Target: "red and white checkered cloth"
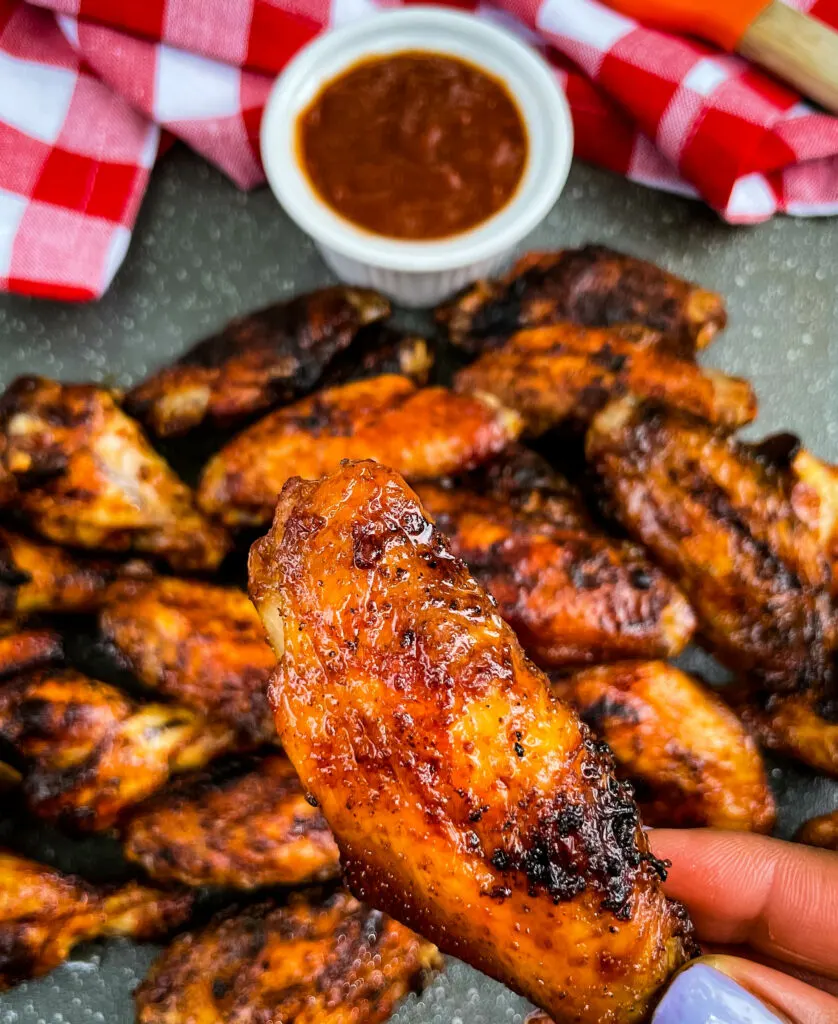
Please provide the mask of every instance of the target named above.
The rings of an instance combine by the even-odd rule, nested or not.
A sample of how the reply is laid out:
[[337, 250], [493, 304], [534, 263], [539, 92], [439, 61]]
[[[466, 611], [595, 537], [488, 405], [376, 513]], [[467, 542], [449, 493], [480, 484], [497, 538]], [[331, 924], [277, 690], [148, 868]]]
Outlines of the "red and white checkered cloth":
[[[67, 299], [90, 299], [102, 294], [120, 266], [162, 137], [179, 137], [246, 189], [263, 181], [258, 152], [258, 126], [273, 77], [299, 48], [324, 29], [408, 0], [33, 0], [0, 0], [0, 289]], [[647, 29], [591, 0], [453, 0], [459, 5], [525, 36], [551, 60], [569, 98], [575, 125], [577, 155], [649, 186], [703, 198], [731, 223], [753, 224], [777, 213], [808, 215], [838, 214], [838, 119], [812, 109], [795, 94], [741, 60], [697, 42]], [[794, 0], [795, 4], [838, 28], [838, 0]]]

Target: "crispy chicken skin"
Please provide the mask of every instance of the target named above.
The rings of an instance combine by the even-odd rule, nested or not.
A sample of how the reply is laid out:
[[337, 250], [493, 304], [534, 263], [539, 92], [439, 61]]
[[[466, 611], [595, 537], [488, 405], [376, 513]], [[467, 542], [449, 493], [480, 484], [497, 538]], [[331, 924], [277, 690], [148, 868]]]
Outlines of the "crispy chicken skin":
[[516, 333], [501, 347], [485, 353], [455, 376], [455, 390], [461, 393], [479, 392], [494, 395], [502, 404], [522, 415], [527, 433], [533, 437], [564, 423], [585, 424], [611, 399], [629, 391], [641, 397], [655, 399], [698, 416], [721, 427], [732, 429], [754, 420], [757, 409], [756, 397], [748, 381], [731, 377], [660, 350], [656, 333], [638, 325], [603, 328], [592, 328], [566, 323]]
[[62, 660], [63, 654], [63, 643], [61, 635], [52, 629], [31, 629], [18, 632], [13, 632], [0, 636], [0, 677], [7, 677], [38, 666]]
[[228, 443], [205, 467], [198, 492], [199, 502], [204, 511], [232, 526], [269, 523], [284, 482], [295, 474], [314, 478], [335, 469], [343, 459], [370, 458], [392, 467], [411, 479], [432, 478], [468, 469], [490, 458], [517, 437], [521, 426], [517, 415], [499, 407], [494, 400], [480, 396], [457, 395], [441, 387], [418, 389], [402, 376], [387, 375], [326, 390], [271, 414]]
[[134, 577], [146, 574], [149, 568], [137, 560], [124, 564], [78, 555], [56, 545], [42, 542], [0, 526], [0, 620], [15, 621], [40, 612], [91, 612], [99, 606], [110, 583], [120, 576]]
[[512, 631], [427, 517], [416, 497], [395, 472], [374, 462], [346, 464], [322, 481], [289, 480], [282, 492], [272, 530], [250, 550], [250, 587], [280, 661], [270, 691], [282, 743], [337, 837], [347, 882], [358, 896], [394, 915], [449, 951], [537, 1002], [560, 1022], [625, 1022], [642, 1020], [668, 976], [696, 951], [684, 909], [666, 900], [661, 889], [662, 866], [652, 858], [630, 791], [615, 779], [610, 753], [594, 741], [570, 708], [551, 696], [547, 680], [524, 655]]
[[803, 824], [794, 837], [797, 842], [838, 852], [838, 810], [811, 819]]
[[114, 551], [133, 551], [159, 556], [177, 570], [212, 570], [219, 564], [230, 544], [222, 528], [209, 522], [195, 507], [192, 493], [149, 444], [138, 425], [121, 411], [111, 393], [95, 386], [63, 384], [40, 377], [19, 377], [0, 398], [0, 448], [4, 469], [15, 478], [19, 492], [14, 505], [32, 529], [48, 539], [63, 544]]
[[746, 689], [736, 688], [725, 694], [751, 733], [769, 750], [801, 762], [819, 771], [838, 777], [838, 725], [835, 713], [830, 713], [828, 720], [823, 715], [823, 705], [810, 693], [786, 695], [750, 692]]
[[635, 784], [646, 824], [664, 827], [708, 827], [769, 832], [773, 826], [776, 811], [761, 757], [754, 741], [731, 710], [710, 690], [680, 670], [661, 661], [623, 663], [586, 669], [553, 683], [554, 692], [574, 706], [583, 719], [612, 750], [622, 775]]
[[640, 323], [661, 332], [674, 349], [687, 357], [709, 344], [726, 323], [726, 313], [722, 297], [666, 272], [652, 264], [598, 245], [545, 253], [531, 252], [520, 258], [504, 278], [479, 282], [437, 310], [437, 319], [454, 343], [471, 354], [496, 347], [517, 330], [568, 321], [588, 326], [609, 326], [624, 323]]
[[447, 489], [435, 484], [419, 484], [415, 492], [448, 539], [452, 553], [465, 561], [480, 584], [492, 595], [503, 618], [512, 626], [526, 652], [545, 668], [629, 658], [664, 657], [677, 655], [688, 643], [695, 626], [695, 617], [679, 589], [634, 545], [617, 542], [588, 529], [558, 527], [536, 514], [524, 515], [497, 499], [462, 489]]
[[269, 408], [295, 400], [314, 388], [335, 356], [347, 348], [362, 326], [390, 315], [390, 303], [376, 292], [336, 285], [278, 303], [233, 321], [218, 334], [193, 345], [173, 366], [164, 367], [126, 395], [125, 406], [129, 413], [142, 421], [152, 433], [162, 437], [182, 435], [208, 421], [215, 426], [227, 427]]
[[0, 684], [0, 738], [11, 746], [24, 763], [24, 788], [28, 807], [36, 815], [78, 832], [100, 831], [112, 827], [126, 810], [164, 786], [172, 774], [200, 768], [215, 756], [232, 748], [234, 740], [228, 727], [211, 723], [187, 708], [158, 704], [138, 705], [112, 686], [90, 679], [71, 669], [43, 670]]
[[155, 961], [147, 978], [135, 992], [138, 1024], [264, 1024], [269, 1021], [303, 1024], [378, 1024], [387, 1020], [405, 994], [422, 989], [443, 963], [434, 947], [378, 911], [368, 909], [340, 891], [321, 902], [296, 894], [285, 908], [266, 903], [224, 913], [200, 931], [182, 935]]
[[192, 905], [189, 893], [165, 893], [132, 883], [119, 888], [97, 888], [80, 879], [0, 850], [0, 991], [28, 979], [45, 974], [64, 961], [73, 947], [81, 942], [109, 936], [125, 936], [140, 940], [156, 939], [186, 920]]
[[321, 813], [308, 803], [294, 768], [286, 757], [278, 755], [224, 766], [224, 772], [210, 770], [198, 777], [185, 777], [145, 804], [132, 815], [123, 833], [125, 855], [161, 883], [177, 882], [190, 886], [224, 887], [245, 890], [281, 885], [306, 885], [336, 878], [340, 872], [338, 849]]
[[795, 482], [792, 488], [791, 501], [797, 515], [816, 532], [832, 565], [834, 583], [838, 586], [838, 466], [826, 464], [803, 448], [794, 456], [791, 467]]
[[243, 739], [253, 744], [274, 740], [275, 730], [266, 694], [267, 684], [276, 662], [259, 617], [247, 595], [241, 590], [168, 577], [158, 577], [143, 581], [128, 581], [112, 585], [99, 619], [102, 632], [140, 681], [150, 688], [233, 728]]
[[822, 694], [830, 691], [830, 661], [836, 630], [830, 601], [831, 571], [817, 536], [793, 511], [786, 476], [735, 439], [721, 437], [699, 422], [629, 397], [607, 406], [593, 421], [587, 437], [587, 454], [620, 521], [679, 582], [697, 615], [702, 636], [715, 655], [733, 670], [758, 676], [769, 689], [782, 690], [811, 687]]

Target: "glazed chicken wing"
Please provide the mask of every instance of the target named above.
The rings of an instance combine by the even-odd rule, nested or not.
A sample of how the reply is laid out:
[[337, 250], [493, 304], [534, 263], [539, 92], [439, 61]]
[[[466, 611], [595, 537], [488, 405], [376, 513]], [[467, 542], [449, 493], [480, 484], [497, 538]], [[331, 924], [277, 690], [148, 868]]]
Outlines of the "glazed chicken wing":
[[32, 629], [19, 632], [13, 632], [0, 636], [0, 677], [7, 677], [37, 666], [62, 660], [63, 654], [63, 643], [60, 634], [50, 629]]
[[149, 571], [143, 562], [135, 561], [122, 564], [101, 559], [78, 556], [56, 545], [38, 541], [0, 526], [0, 620], [15, 621], [39, 612], [91, 612], [99, 606], [110, 583], [120, 576], [135, 577], [144, 575]]
[[388, 375], [333, 388], [274, 412], [238, 436], [206, 465], [198, 491], [201, 508], [230, 525], [256, 525], [270, 521], [278, 494], [286, 480], [295, 475], [318, 476], [335, 469], [343, 459], [369, 458], [391, 466], [409, 478], [431, 478], [464, 470], [487, 460], [516, 438], [520, 428], [519, 418], [484, 396], [457, 395], [441, 387], [418, 389], [403, 377]]
[[609, 744], [622, 774], [634, 783], [646, 823], [664, 827], [708, 827], [769, 832], [773, 826], [776, 811], [761, 757], [755, 743], [734, 714], [711, 690], [666, 662], [628, 662], [583, 670], [553, 683], [555, 693], [573, 705], [598, 736]]
[[109, 392], [91, 385], [66, 385], [39, 377], [21, 377], [0, 397], [0, 451], [4, 469], [15, 478], [19, 492], [14, 504], [29, 526], [44, 537], [62, 544], [113, 551], [134, 551], [159, 556], [181, 571], [215, 569], [230, 546], [223, 529], [209, 522], [194, 506], [192, 493], [150, 446], [137, 424], [123, 413]]
[[833, 579], [838, 585], [838, 466], [825, 463], [806, 450], [801, 450], [794, 455], [791, 468], [794, 478], [791, 497], [793, 507], [800, 518], [811, 526], [820, 538], [824, 550], [833, 568]]
[[692, 611], [678, 588], [633, 545], [614, 541], [589, 529], [559, 527], [537, 514], [526, 515], [499, 500], [464, 489], [447, 489], [435, 484], [417, 485], [417, 495], [449, 541], [452, 553], [464, 560], [480, 584], [492, 595], [503, 618], [512, 626], [525, 650], [543, 667], [553, 668], [576, 663], [589, 663], [633, 657], [664, 657], [677, 655], [689, 641], [696, 623]]
[[182, 435], [208, 421], [215, 426], [228, 426], [274, 406], [292, 401], [314, 388], [335, 356], [346, 348], [363, 325], [385, 318], [391, 310], [387, 300], [375, 292], [337, 285], [297, 297], [232, 321], [224, 330], [190, 348], [173, 366], [165, 367], [127, 394], [125, 408], [158, 436]]
[[662, 866], [652, 856], [629, 790], [615, 779], [608, 749], [595, 742], [570, 708], [551, 696], [547, 680], [523, 654], [515, 635], [424, 513], [421, 504], [396, 473], [371, 461], [345, 465], [321, 481], [290, 480], [282, 491], [272, 531], [251, 550], [250, 589], [280, 661], [271, 689], [278, 730], [305, 787], [317, 798], [340, 846], [345, 876], [352, 890], [456, 955], [537, 1002], [558, 1021], [613, 1024], [643, 1020], [668, 976], [696, 951], [685, 910], [666, 900], [661, 888]]
[[795, 841], [833, 851], [838, 852], [838, 810], [816, 817], [804, 823], [795, 835]]
[[186, 706], [202, 712], [209, 718], [226, 724], [252, 744], [274, 740], [275, 731], [267, 699], [267, 683], [276, 663], [259, 617], [246, 594], [240, 590], [173, 578], [159, 577], [144, 581], [113, 584], [99, 618], [102, 632], [142, 683]]
[[486, 353], [456, 374], [455, 389], [462, 393], [485, 392], [522, 416], [526, 432], [533, 437], [564, 423], [586, 424], [609, 400], [630, 391], [640, 397], [654, 399], [694, 414], [721, 427], [732, 429], [751, 421], [756, 415], [757, 401], [748, 381], [731, 377], [660, 350], [655, 332], [636, 325], [608, 328], [590, 328], [566, 323], [516, 333], [501, 347]]
[[822, 694], [829, 692], [831, 653], [836, 641], [836, 626], [830, 602], [831, 571], [817, 536], [793, 511], [786, 476], [735, 439], [725, 439], [694, 420], [628, 398], [607, 406], [592, 423], [587, 440], [587, 454], [602, 480], [617, 517], [681, 585], [697, 615], [702, 636], [719, 659], [735, 671], [754, 674], [770, 689], [812, 688]]
[[186, 919], [191, 907], [191, 896], [180, 893], [165, 893], [132, 883], [115, 889], [97, 888], [81, 880], [0, 850], [0, 991], [28, 979], [45, 974], [64, 961], [74, 945], [101, 937], [124, 936], [139, 940], [151, 940], [170, 931]]
[[247, 890], [280, 885], [301, 886], [336, 878], [340, 872], [338, 849], [321, 813], [308, 803], [296, 773], [288, 758], [277, 755], [211, 769], [197, 778], [185, 777], [134, 812], [123, 833], [126, 858], [141, 865], [152, 878], [162, 883], [177, 882], [190, 886], [211, 886]]
[[428, 383], [435, 360], [435, 355], [425, 338], [401, 331], [387, 324], [378, 322], [362, 329], [351, 346], [335, 357], [329, 365], [320, 383], [321, 387], [331, 387], [351, 381], [391, 374], [404, 376], [420, 387]]
[[210, 723], [190, 709], [160, 704], [137, 705], [116, 689], [71, 670], [41, 670], [37, 673], [0, 684], [0, 739], [6, 742], [24, 762], [24, 788], [28, 806], [34, 814], [80, 832], [100, 831], [113, 826], [127, 809], [161, 788], [173, 774], [202, 767], [215, 756], [234, 747], [230, 728]]
[[387, 1020], [400, 1000], [411, 991], [420, 991], [442, 965], [436, 948], [377, 911], [366, 908], [346, 894], [339, 892], [318, 903], [298, 894], [282, 909], [268, 903], [222, 914], [201, 931], [181, 935], [155, 962], [148, 977], [135, 992], [138, 1024], [264, 1024], [269, 1021], [303, 1024], [378, 1024]]
[[518, 330], [566, 321], [589, 326], [608, 326], [625, 323], [640, 323], [664, 334], [667, 345], [687, 358], [692, 356], [696, 348], [704, 348], [726, 324], [726, 312], [721, 296], [668, 273], [657, 266], [599, 245], [588, 245], [582, 248], [523, 255], [504, 278], [479, 282], [437, 310], [437, 319], [454, 343], [471, 354], [495, 347]]
[[751, 733], [769, 750], [801, 762], [819, 771], [838, 777], [838, 714], [809, 692], [786, 695], [754, 691], [747, 688], [737, 688], [725, 694]]

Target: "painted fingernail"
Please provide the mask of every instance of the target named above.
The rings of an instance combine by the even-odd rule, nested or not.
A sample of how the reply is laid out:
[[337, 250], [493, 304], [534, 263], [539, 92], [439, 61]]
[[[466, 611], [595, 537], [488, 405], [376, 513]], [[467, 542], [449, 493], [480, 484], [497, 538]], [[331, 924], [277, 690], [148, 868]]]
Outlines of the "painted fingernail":
[[658, 1006], [651, 1024], [782, 1024], [779, 1018], [751, 994], [726, 975], [705, 964], [697, 963], [680, 973], [671, 984]]

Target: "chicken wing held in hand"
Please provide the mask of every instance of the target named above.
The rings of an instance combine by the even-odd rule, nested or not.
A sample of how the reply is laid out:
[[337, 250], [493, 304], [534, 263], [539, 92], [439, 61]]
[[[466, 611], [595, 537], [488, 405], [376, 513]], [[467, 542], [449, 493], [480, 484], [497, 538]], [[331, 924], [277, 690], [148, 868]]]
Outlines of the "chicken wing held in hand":
[[345, 893], [337, 893], [319, 902], [298, 894], [282, 909], [268, 903], [222, 914], [202, 930], [180, 936], [154, 963], [148, 976], [135, 992], [138, 1024], [265, 1024], [270, 1021], [306, 1024], [384, 1024], [407, 993], [421, 990], [443, 964], [434, 947], [376, 910], [367, 909]]
[[133, 813], [123, 832], [124, 852], [129, 860], [139, 864], [157, 882], [251, 890], [262, 887], [286, 885], [302, 886], [333, 879], [340, 875], [339, 852], [322, 814], [308, 802], [293, 766], [284, 756], [277, 755], [211, 770], [196, 778], [184, 777]]
[[621, 774], [634, 783], [646, 824], [662, 827], [706, 827], [769, 832], [774, 825], [775, 809], [763, 762], [754, 741], [731, 710], [712, 691], [673, 666], [660, 661], [642, 662], [634, 661], [582, 670], [553, 682], [554, 691], [578, 710], [582, 718], [613, 751]]
[[89, 612], [98, 608], [110, 583], [118, 577], [141, 577], [149, 571], [143, 562], [134, 561], [123, 564], [76, 554], [56, 545], [39, 541], [0, 526], [0, 620], [14, 621], [39, 612]]
[[97, 888], [81, 880], [9, 853], [0, 851], [0, 991], [28, 979], [44, 975], [64, 961], [74, 945], [101, 937], [125, 936], [140, 940], [157, 938], [184, 922], [191, 908], [191, 895], [181, 893], [166, 893], [131, 883], [120, 888]]
[[818, 536], [793, 512], [787, 476], [735, 439], [720, 437], [705, 424], [629, 397], [607, 406], [593, 421], [587, 437], [587, 456], [600, 477], [618, 519], [678, 581], [697, 615], [701, 635], [714, 654], [731, 669], [758, 677], [768, 690], [812, 689], [822, 697], [832, 693], [831, 660], [836, 641], [836, 622], [830, 601], [831, 571]]
[[121, 411], [111, 393], [92, 385], [64, 384], [32, 376], [18, 378], [0, 398], [0, 457], [4, 469], [16, 481], [18, 492], [14, 505], [34, 531], [60, 544], [114, 551], [134, 551], [160, 557], [179, 570], [215, 570], [229, 547], [226, 531], [206, 519], [194, 505], [192, 492], [151, 447], [137, 424]]
[[257, 525], [271, 521], [278, 494], [287, 479], [295, 475], [318, 476], [335, 469], [343, 459], [369, 458], [392, 466], [409, 478], [420, 479], [437, 477], [471, 468], [501, 451], [521, 431], [519, 418], [489, 397], [458, 395], [442, 387], [418, 389], [402, 376], [387, 375], [328, 389], [269, 415], [231, 441], [205, 467], [197, 496], [204, 511], [230, 525]]
[[726, 324], [726, 312], [721, 295], [701, 288], [647, 262], [600, 245], [588, 245], [582, 248], [527, 254], [519, 259], [504, 278], [479, 282], [437, 310], [437, 318], [455, 345], [473, 354], [496, 347], [518, 330], [566, 321], [595, 327], [637, 322], [662, 333], [665, 344], [683, 356], [691, 357], [697, 348], [704, 348]]
[[36, 815], [81, 833], [109, 829], [131, 807], [164, 786], [172, 774], [202, 767], [214, 757], [234, 747], [234, 738], [229, 727], [212, 723], [189, 709], [159, 704], [138, 705], [112, 686], [90, 679], [72, 670], [44, 670], [0, 684], [0, 739], [6, 742], [24, 762], [24, 790], [28, 807]]
[[259, 617], [246, 594], [237, 589], [166, 577], [156, 577], [148, 580], [119, 582], [111, 587], [99, 619], [102, 634], [110, 641], [140, 681], [152, 689], [229, 726], [251, 744], [273, 741], [275, 731], [266, 693], [267, 682], [276, 663]]
[[362, 326], [390, 315], [389, 302], [376, 292], [336, 285], [277, 304], [234, 320], [218, 334], [194, 345], [172, 366], [163, 368], [126, 395], [126, 410], [144, 423], [152, 433], [162, 437], [182, 435], [208, 421], [215, 426], [228, 427], [259, 412], [295, 400], [314, 388], [335, 356], [346, 349]]
[[427, 517], [415, 495], [395, 472], [371, 461], [345, 465], [321, 481], [290, 480], [282, 492], [272, 530], [251, 551], [250, 588], [280, 662], [270, 692], [282, 741], [307, 790], [317, 798], [340, 847], [345, 876], [353, 891], [461, 958], [534, 1000], [558, 1021], [620, 1024], [642, 1020], [673, 970], [696, 952], [691, 926], [683, 908], [666, 900], [661, 888], [662, 867], [652, 856], [629, 790], [615, 779], [610, 753], [594, 741], [571, 709], [550, 695], [548, 681], [525, 657], [512, 631]]
[[480, 584], [493, 596], [504, 619], [512, 626], [527, 653], [544, 668], [636, 657], [667, 657], [677, 655], [689, 641], [695, 626], [694, 614], [678, 588], [633, 545], [610, 540], [592, 528], [561, 528], [537, 514], [526, 516], [512, 506], [463, 488], [446, 489], [437, 484], [418, 484], [416, 490], [421, 502], [447, 537], [454, 555], [464, 560]]
[[516, 333], [500, 347], [484, 354], [456, 375], [454, 389], [461, 393], [479, 392], [494, 395], [500, 403], [522, 415], [526, 433], [533, 437], [567, 422], [584, 425], [611, 399], [629, 391], [641, 397], [656, 400], [691, 413], [728, 430], [753, 421], [758, 405], [749, 382], [704, 368], [660, 349], [656, 332], [636, 325], [606, 328], [592, 328], [564, 323]]

